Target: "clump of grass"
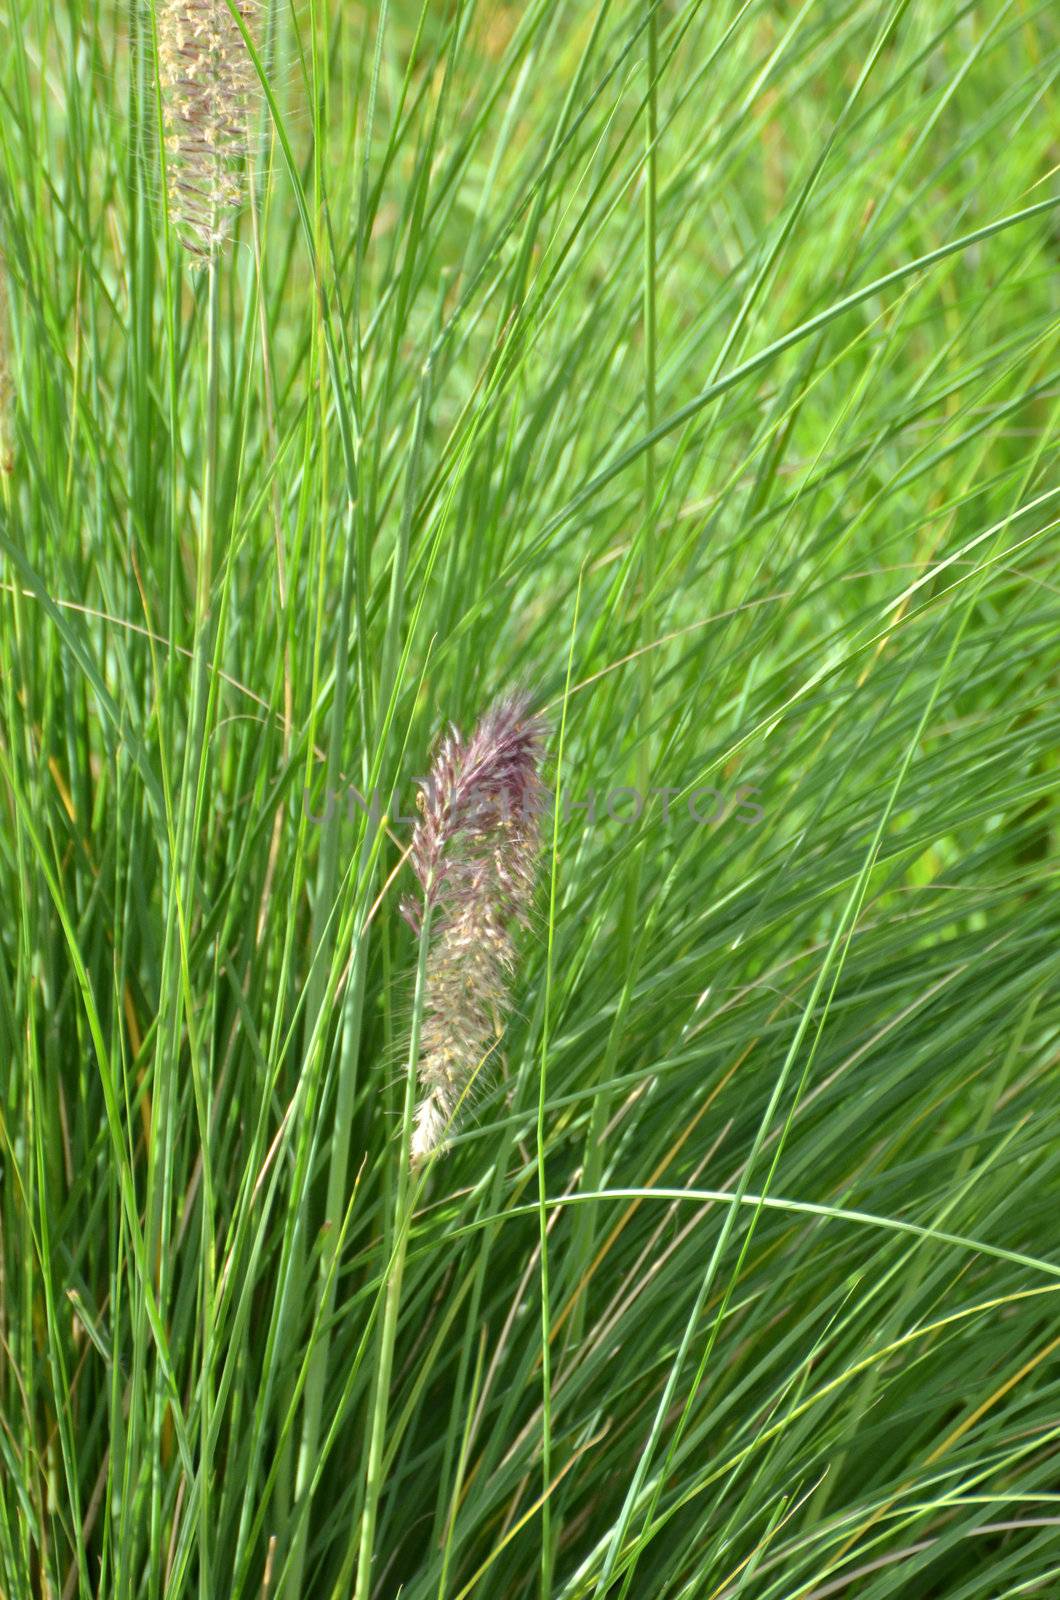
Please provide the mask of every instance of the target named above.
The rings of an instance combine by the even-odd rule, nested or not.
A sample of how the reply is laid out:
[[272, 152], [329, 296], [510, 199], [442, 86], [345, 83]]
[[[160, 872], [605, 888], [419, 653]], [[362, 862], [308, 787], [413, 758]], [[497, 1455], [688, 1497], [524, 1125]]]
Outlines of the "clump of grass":
[[249, 28], [257, 10], [253, 0], [235, 0], [232, 10], [225, 0], [163, 0], [158, 9], [158, 57], [166, 156], [166, 176], [171, 211], [181, 243], [196, 257], [205, 262], [224, 242], [245, 199], [251, 114], [260, 82], [233, 10]]
[[[445, 1136], [481, 1068], [496, 1046], [511, 1006], [510, 979], [515, 963], [515, 929], [528, 923], [540, 837], [539, 820], [543, 790], [540, 774], [544, 725], [530, 714], [528, 696], [515, 694], [493, 705], [466, 741], [455, 727], [444, 737], [419, 798], [421, 816], [414, 833], [411, 860], [421, 887], [431, 932], [418, 1077], [423, 1096], [416, 1110], [410, 1153], [413, 1164], [444, 1147]], [[418, 932], [421, 926], [420, 908], [407, 899], [401, 909]]]
[[[138, 42], [173, 0], [52, 8], [12, 0], [0, 63], [0, 244], [8, 264], [15, 474], [0, 481], [0, 1583], [3, 1595], [469, 1600], [948, 1599], [1057, 1591], [1057, 1217], [1060, 1201], [1057, 591], [1060, 580], [1054, 175], [1057, 25], [1047, 7], [725, 5], [261, 7], [251, 59], [292, 63], [269, 84], [273, 162], [190, 296], [174, 278], [143, 175], [182, 128]], [[446, 921], [405, 866], [422, 922], [410, 1022], [389, 835], [363, 808], [313, 827], [296, 796], [318, 759], [366, 792], [392, 774], [427, 673], [477, 714], [482, 670], [564, 708], [563, 787], [541, 952], [504, 976], [527, 1020], [505, 1097], [491, 1056], [455, 1115], [442, 1195], [411, 1166], [428, 984]], [[762, 826], [696, 820], [700, 785], [730, 801], [744, 782], [761, 790]], [[232, 232], [255, 220], [255, 244], [232, 271]]]

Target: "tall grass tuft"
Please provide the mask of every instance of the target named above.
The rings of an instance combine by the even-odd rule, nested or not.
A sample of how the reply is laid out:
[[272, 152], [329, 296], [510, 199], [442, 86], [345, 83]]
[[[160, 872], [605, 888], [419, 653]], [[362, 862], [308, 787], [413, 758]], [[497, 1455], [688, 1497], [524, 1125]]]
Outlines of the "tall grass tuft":
[[[652, 0], [238, 3], [8, 0], [0, 27], [0, 242], [9, 270], [15, 471], [0, 475], [0, 1596], [39, 1600], [959, 1600], [1056, 1594], [1060, 1585], [1060, 1327], [1060, 298], [1056, 137], [1060, 12], [1044, 0]], [[530, 938], [488, 841], [442, 808], [500, 724], [440, 744], [412, 868], [373, 804], [427, 768], [426, 737], [520, 683], [558, 728], [548, 896]], [[351, 800], [318, 823], [303, 802], [348, 780]], [[519, 771], [533, 788], [539, 749], [523, 727]]]

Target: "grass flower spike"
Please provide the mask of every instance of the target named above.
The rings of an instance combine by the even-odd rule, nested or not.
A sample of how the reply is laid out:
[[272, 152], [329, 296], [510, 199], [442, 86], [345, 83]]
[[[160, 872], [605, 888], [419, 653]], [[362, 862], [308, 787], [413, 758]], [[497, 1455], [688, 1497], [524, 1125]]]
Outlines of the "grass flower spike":
[[170, 209], [181, 241], [192, 254], [207, 260], [223, 242], [245, 197], [251, 111], [261, 83], [232, 10], [249, 26], [256, 11], [256, 0], [235, 0], [231, 10], [226, 0], [159, 0], [157, 15], [159, 63]]
[[[542, 723], [530, 714], [528, 698], [519, 694], [496, 703], [466, 741], [455, 728], [444, 737], [419, 798], [421, 814], [414, 833], [411, 857], [431, 923], [418, 1077], [422, 1096], [416, 1111], [410, 1155], [414, 1164], [444, 1145], [445, 1135], [480, 1069], [495, 1047], [511, 1007], [510, 980], [515, 964], [515, 929], [528, 923], [540, 842]], [[421, 908], [409, 900], [401, 908], [415, 929], [420, 930]]]

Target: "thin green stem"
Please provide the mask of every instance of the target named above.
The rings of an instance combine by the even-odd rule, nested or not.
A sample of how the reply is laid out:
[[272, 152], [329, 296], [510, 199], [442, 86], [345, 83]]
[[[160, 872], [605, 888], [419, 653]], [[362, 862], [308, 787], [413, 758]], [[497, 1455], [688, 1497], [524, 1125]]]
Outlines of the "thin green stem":
[[562, 810], [562, 784], [567, 712], [584, 573], [580, 571], [571, 626], [564, 694], [558, 745], [551, 855], [548, 931], [536, 1132], [542, 1344], [542, 1488], [541, 1598], [548, 1600], [552, 1593], [553, 1543], [551, 1533], [550, 1493], [552, 1468], [551, 1323], [548, 1251], [547, 1184], [545, 1157], [545, 1127], [547, 1096], [547, 1074], [554, 971], [554, 938], [556, 925], [560, 819]]
[[386, 1434], [390, 1385], [411, 1213], [410, 1199], [415, 1195], [409, 1164], [409, 1159], [430, 940], [431, 909], [425, 900], [419, 941], [395, 1196], [392, 1236], [394, 1243], [388, 1271], [372, 1402], [371, 1428], [361, 1524], [354, 1600], [369, 1600]]
[[[367, 934], [363, 914], [359, 914], [351, 942], [354, 953], [349, 990], [344, 1007], [331, 1158], [329, 1166], [325, 1218], [332, 1221], [342, 1216], [346, 1200], [347, 1179], [362, 1018], [365, 972], [363, 949]], [[320, 1263], [320, 1290], [323, 1302], [320, 1317], [321, 1333], [313, 1351], [306, 1385], [302, 1432], [299, 1445], [294, 1494], [296, 1508], [309, 1493], [312, 1476], [316, 1469], [331, 1342], [329, 1332], [336, 1291], [336, 1273], [332, 1252], [322, 1251]], [[303, 1579], [310, 1527], [308, 1507], [298, 1521], [285, 1591], [294, 1600], [303, 1593]], [[362, 866], [366, 871], [374, 841], [368, 829], [364, 843]], [[340, 1248], [337, 1235], [334, 1250]]]
[[[656, 528], [656, 466], [654, 438], [657, 416], [657, 343], [656, 278], [657, 274], [658, 0], [649, 0], [646, 29], [648, 86], [645, 101], [644, 207], [642, 268], [643, 378], [643, 410], [648, 444], [644, 452], [643, 509], [639, 555], [639, 586], [634, 586], [633, 611], [643, 642], [650, 644], [655, 635], [652, 606]], [[593, 1105], [586, 1138], [584, 1169], [586, 1186], [596, 1188], [602, 1181], [605, 1130], [609, 1119], [611, 1102], [608, 1082], [613, 1073], [629, 1005], [630, 982], [624, 983], [601, 1065], [601, 1087]], [[642, 799], [648, 795], [651, 779], [650, 732], [654, 653], [646, 647], [639, 660], [640, 700], [631, 782]], [[643, 834], [631, 848], [625, 878], [621, 923], [627, 975], [634, 973], [645, 844]], [[595, 1215], [590, 1211], [576, 1223], [574, 1257], [584, 1271], [592, 1257], [595, 1235]], [[576, 1347], [581, 1338], [587, 1310], [586, 1295], [580, 1294], [571, 1323], [569, 1342]], [[636, 568], [636, 552], [631, 553], [631, 568]]]
[[[205, 727], [212, 628], [210, 615], [217, 499], [220, 362], [220, 255], [214, 250], [208, 268], [206, 452], [203, 491], [202, 530], [196, 583], [196, 631], [193, 669], [190, 756], [186, 769], [185, 793], [184, 950], [190, 937], [195, 887], [199, 797], [205, 790]], [[202, 1145], [203, 1195], [200, 1224], [202, 1240], [202, 1383], [200, 1419], [200, 1445], [203, 1481], [200, 1506], [199, 1592], [207, 1600], [212, 1590], [210, 1554], [215, 1531], [212, 1525], [210, 1496], [213, 1412], [210, 1395], [216, 1270], [214, 1186], [210, 1148], [212, 1105], [210, 1062], [204, 1055], [204, 1039], [195, 1024], [195, 1007], [189, 977], [184, 977], [189, 1038]]]

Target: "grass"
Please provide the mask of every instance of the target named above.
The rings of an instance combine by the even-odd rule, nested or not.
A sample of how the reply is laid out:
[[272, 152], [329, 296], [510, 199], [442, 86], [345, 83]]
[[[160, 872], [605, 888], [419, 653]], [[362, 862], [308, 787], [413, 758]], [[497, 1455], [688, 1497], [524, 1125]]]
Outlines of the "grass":
[[[1057, 117], [1060, 30], [1037, 0], [673, 4], [264, 5], [252, 32], [263, 88], [248, 207], [212, 269], [194, 270], [166, 212], [149, 7], [13, 0], [0, 34], [0, 228], [7, 304], [0, 551], [0, 1594], [26, 1596], [633, 1600], [966, 1600], [1055, 1593], [1060, 1582], [1060, 984], [1060, 630]], [[537, 921], [515, 979], [518, 1014], [444, 1157], [410, 1177], [402, 1163], [418, 1017], [416, 941], [398, 914], [413, 788], [437, 732], [521, 683], [548, 709], [553, 786]], [[393, 798], [376, 829], [349, 790]]]

